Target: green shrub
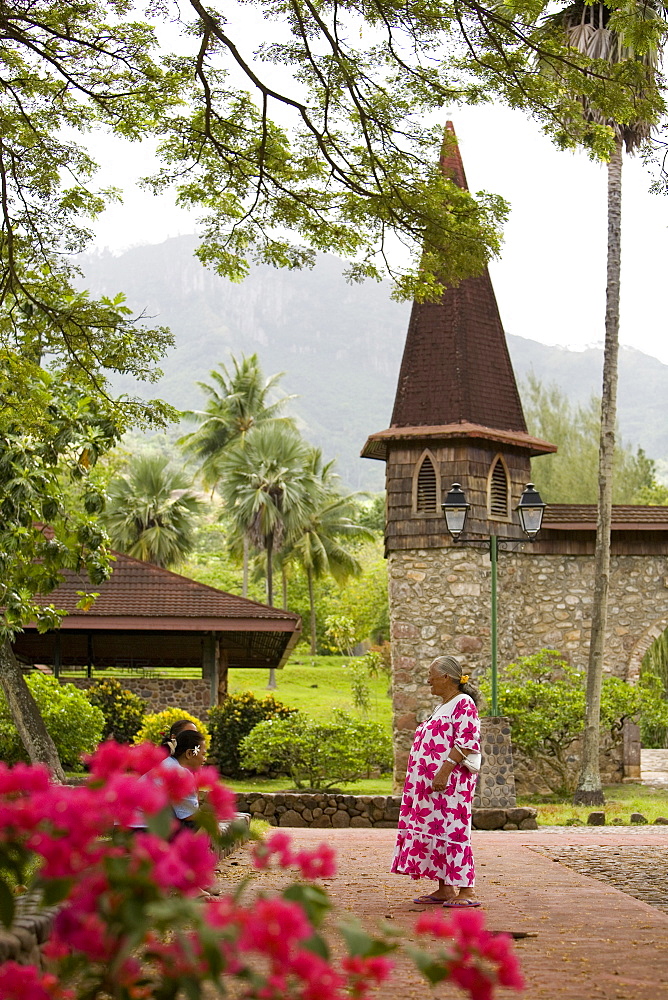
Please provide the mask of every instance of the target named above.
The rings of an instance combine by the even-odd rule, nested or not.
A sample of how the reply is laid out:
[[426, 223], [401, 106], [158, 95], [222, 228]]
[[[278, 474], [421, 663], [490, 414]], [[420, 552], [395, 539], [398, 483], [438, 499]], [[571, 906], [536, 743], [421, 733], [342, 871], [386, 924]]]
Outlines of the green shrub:
[[260, 771], [272, 768], [290, 776], [296, 787], [317, 790], [355, 781], [377, 767], [385, 771], [391, 767], [392, 747], [390, 735], [380, 724], [358, 719], [340, 711], [335, 713], [332, 722], [315, 722], [300, 714], [284, 719], [268, 720], [257, 725], [241, 744], [241, 762], [243, 766]]
[[201, 734], [205, 736], [207, 740], [206, 746], [208, 751], [210, 744], [210, 737], [207, 725], [199, 719], [188, 712], [178, 708], [170, 708], [157, 713], [149, 714], [145, 716], [141, 727], [134, 738], [134, 743], [151, 742], [157, 745], [161, 744], [167, 735], [172, 725], [180, 719], [187, 719], [193, 723]]
[[[556, 650], [544, 649], [532, 656], [522, 657], [504, 669], [499, 681], [498, 698], [499, 714], [510, 719], [513, 746], [536, 764], [538, 772], [549, 788], [557, 794], [570, 796], [576, 787], [579, 767], [575, 744], [582, 738], [585, 715], [585, 674], [570, 665]], [[602, 682], [601, 701], [601, 730], [609, 732], [613, 743], [619, 740], [624, 722], [640, 719], [655, 727], [668, 725], [668, 704], [661, 698], [661, 683], [655, 678], [644, 676], [640, 684], [633, 686], [616, 677], [605, 675]], [[483, 682], [480, 688], [490, 701], [489, 682]]]
[[113, 739], [120, 743], [131, 743], [141, 727], [146, 709], [146, 702], [131, 691], [122, 687], [121, 682], [113, 678], [96, 682], [87, 690], [87, 696], [90, 703], [101, 710], [105, 721], [102, 739]]
[[[34, 671], [26, 676], [26, 681], [44, 720], [46, 728], [53, 740], [65, 770], [82, 770], [81, 755], [92, 752], [101, 740], [104, 727], [104, 716], [99, 708], [90, 704], [85, 693], [71, 684], [62, 684], [56, 679]], [[14, 724], [4, 695], [0, 695], [0, 758], [8, 764], [29, 760]]]
[[246, 772], [241, 766], [239, 747], [241, 742], [253, 729], [260, 722], [273, 719], [285, 719], [295, 714], [297, 710], [287, 707], [275, 699], [272, 694], [258, 699], [251, 691], [228, 696], [221, 705], [213, 707], [209, 713], [209, 726], [211, 734], [211, 753], [221, 773], [231, 777], [242, 777]]

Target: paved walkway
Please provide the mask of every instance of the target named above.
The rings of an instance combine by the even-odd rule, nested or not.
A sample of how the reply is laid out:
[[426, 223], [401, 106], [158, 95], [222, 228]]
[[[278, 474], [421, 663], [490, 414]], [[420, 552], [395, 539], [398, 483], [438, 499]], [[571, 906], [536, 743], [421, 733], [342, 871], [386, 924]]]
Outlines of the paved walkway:
[[[612, 871], [618, 884], [625, 884], [625, 873], [629, 873], [629, 889], [641, 861], [646, 873], [656, 871], [668, 891], [668, 828], [558, 828], [527, 832], [475, 832], [473, 844], [478, 874], [478, 888], [491, 929], [532, 935], [516, 941], [515, 945], [528, 983], [526, 1000], [668, 1000], [668, 913], [617, 889], [607, 881]], [[385, 918], [409, 932], [418, 913], [425, 909], [411, 903], [421, 883], [387, 873], [396, 831], [381, 829], [349, 830], [326, 830], [326, 841], [338, 851], [339, 871], [328, 887], [340, 911], [352, 913], [369, 926]], [[383, 1000], [425, 1000], [433, 994], [410, 964], [401, 961], [389, 986], [383, 990]], [[223, 863], [221, 886], [234, 884], [249, 869], [245, 852], [239, 852]], [[294, 843], [307, 848], [323, 841], [323, 830], [289, 830]], [[277, 888], [284, 879], [281, 873], [257, 873], [253, 884], [261, 889]], [[461, 1000], [461, 992], [444, 984], [433, 995], [436, 1000]], [[584, 875], [590, 856], [593, 870], [606, 881]], [[636, 877], [636, 890], [645, 879]]]
[[641, 752], [641, 777], [642, 783], [657, 787], [668, 788], [668, 749], [643, 749]]

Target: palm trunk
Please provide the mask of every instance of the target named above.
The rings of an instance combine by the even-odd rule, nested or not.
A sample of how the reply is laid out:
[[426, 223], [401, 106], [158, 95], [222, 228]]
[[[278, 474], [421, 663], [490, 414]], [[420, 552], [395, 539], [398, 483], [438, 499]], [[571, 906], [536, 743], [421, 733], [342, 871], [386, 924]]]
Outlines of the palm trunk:
[[316, 624], [315, 604], [314, 593], [313, 573], [311, 569], [307, 569], [307, 576], [309, 602], [310, 618], [311, 655], [316, 655], [317, 649]]
[[288, 583], [286, 569], [284, 565], [281, 567], [282, 587], [282, 605], [284, 610], [288, 610]]
[[250, 545], [248, 535], [244, 532], [243, 539], [243, 566], [242, 589], [242, 597], [247, 598], [248, 594], [249, 568], [249, 549]]
[[268, 605], [273, 607], [273, 534], [270, 534], [266, 540], [266, 559], [267, 563], [266, 570], [266, 579], [267, 601]]
[[621, 247], [621, 201], [622, 141], [618, 138], [608, 166], [608, 237], [605, 342], [600, 431], [598, 513], [595, 551], [593, 608], [587, 678], [586, 713], [581, 772], [574, 798], [575, 804], [598, 805], [605, 801], [602, 789], [599, 762], [600, 704], [606, 629], [610, 568], [610, 547], [617, 388]]
[[43, 719], [28, 686], [8, 640], [0, 644], [0, 682], [9, 706], [12, 717], [31, 763], [43, 763], [48, 767], [54, 780], [61, 783], [66, 781], [55, 745], [45, 726]]

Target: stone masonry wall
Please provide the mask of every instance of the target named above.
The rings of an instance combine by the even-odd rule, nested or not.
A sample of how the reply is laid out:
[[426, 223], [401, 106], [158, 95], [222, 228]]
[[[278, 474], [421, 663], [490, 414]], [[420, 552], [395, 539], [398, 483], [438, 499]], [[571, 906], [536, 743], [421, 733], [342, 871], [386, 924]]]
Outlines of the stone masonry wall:
[[[244, 793], [237, 794], [237, 809], [267, 822], [274, 826], [288, 827], [335, 828], [397, 828], [401, 796], [357, 796], [326, 792]], [[473, 828], [486, 830], [501, 829], [537, 829], [536, 810], [530, 807], [504, 808], [473, 808]]]
[[[394, 726], [396, 779], [401, 782], [416, 725], [430, 714], [435, 704], [427, 684], [428, 665], [435, 656], [448, 652], [458, 656], [475, 679], [488, 671], [490, 658], [490, 561], [487, 551], [463, 547], [392, 552], [388, 559], [394, 688]], [[593, 590], [593, 557], [533, 554], [528, 542], [520, 552], [501, 551], [498, 564], [498, 626], [500, 667], [520, 656], [532, 654], [544, 647], [556, 648], [577, 667], [586, 669]], [[668, 626], [668, 556], [612, 556], [610, 596], [604, 670], [632, 681], [637, 679], [641, 657], [658, 633]]]
[[[155, 713], [174, 707], [182, 709], [199, 718], [205, 717], [210, 707], [210, 683], [208, 679], [192, 678], [179, 679], [174, 677], [166, 678], [138, 678], [118, 678], [124, 687], [136, 694], [147, 702], [147, 713]], [[62, 678], [61, 683], [71, 683], [81, 689], [88, 689], [94, 681], [87, 678]]]

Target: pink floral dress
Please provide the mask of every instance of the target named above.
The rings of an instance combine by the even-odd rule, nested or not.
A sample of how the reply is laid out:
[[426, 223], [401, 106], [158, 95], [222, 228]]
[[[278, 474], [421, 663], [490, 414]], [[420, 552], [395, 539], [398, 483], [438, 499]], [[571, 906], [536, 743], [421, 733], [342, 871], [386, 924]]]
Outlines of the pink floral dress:
[[478, 713], [474, 702], [467, 694], [461, 694], [436, 709], [430, 718], [418, 726], [409, 759], [398, 825], [398, 835], [391, 871], [410, 875], [416, 879], [425, 877], [443, 881], [451, 886], [470, 887], [474, 885], [475, 874], [471, 843], [471, 826], [472, 806], [477, 776], [461, 765], [455, 767], [444, 792], [434, 792], [432, 786], [433, 778], [455, 745], [460, 749], [480, 752], [480, 730]]

